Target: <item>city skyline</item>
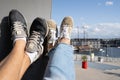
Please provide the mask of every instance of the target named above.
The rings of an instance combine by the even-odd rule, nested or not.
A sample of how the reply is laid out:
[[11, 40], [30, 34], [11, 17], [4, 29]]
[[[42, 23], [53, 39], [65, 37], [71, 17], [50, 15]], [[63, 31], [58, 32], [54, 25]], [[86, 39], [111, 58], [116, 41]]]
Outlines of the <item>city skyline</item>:
[[[78, 35], [80, 37], [79, 38], [83, 38], [84, 34], [83, 26], [87, 26], [86, 30], [86, 34], [88, 38], [120, 38], [120, 6], [120, 0], [52, 0], [52, 19], [54, 19], [58, 25], [59, 27], [62, 20], [65, 16], [72, 16], [74, 20], [74, 27], [72, 37], [74, 38], [78, 38]], [[79, 35], [78, 34], [79, 31]]]

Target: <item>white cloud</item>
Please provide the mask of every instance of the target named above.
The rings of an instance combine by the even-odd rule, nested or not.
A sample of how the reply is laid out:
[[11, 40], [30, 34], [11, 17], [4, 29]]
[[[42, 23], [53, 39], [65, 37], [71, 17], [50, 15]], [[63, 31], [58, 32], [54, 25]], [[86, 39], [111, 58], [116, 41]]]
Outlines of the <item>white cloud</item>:
[[106, 1], [105, 4], [107, 6], [112, 6], [113, 5], [113, 1]]
[[94, 32], [100, 32], [101, 30], [100, 29], [96, 27], [94, 30]]
[[72, 38], [76, 38], [81, 36], [82, 33], [83, 35], [83, 30], [81, 28], [75, 27], [74, 27], [72, 31], [72, 36], [71, 34]]
[[84, 29], [88, 29], [89, 27], [89, 25], [84, 25], [83, 27]]
[[92, 38], [93, 37], [97, 37], [101, 38], [99, 37], [104, 38], [119, 38], [120, 36], [120, 23], [99, 23], [101, 24], [92, 25], [94, 26], [93, 31], [94, 32], [90, 32]]
[[[89, 25], [89, 27], [90, 28], [86, 29], [86, 33], [88, 36], [88, 38], [120, 38], [120, 23], [98, 23], [100, 24]], [[83, 34], [84, 36], [83, 32], [83, 28], [81, 26], [78, 30], [78, 28], [74, 28], [72, 36], [77, 37], [78, 37], [78, 31], [79, 33], [79, 37], [82, 38], [83, 38]]]

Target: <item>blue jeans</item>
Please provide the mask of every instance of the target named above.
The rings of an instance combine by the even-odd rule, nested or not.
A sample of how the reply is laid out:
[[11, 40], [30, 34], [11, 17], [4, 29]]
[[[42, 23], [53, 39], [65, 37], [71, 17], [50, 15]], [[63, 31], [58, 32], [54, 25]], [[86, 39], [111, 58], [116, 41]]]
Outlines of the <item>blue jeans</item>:
[[61, 43], [59, 44], [49, 52], [49, 57], [50, 57], [46, 70], [44, 77], [44, 80], [75, 80], [75, 72], [74, 67], [73, 54], [73, 50], [72, 46], [67, 44]]

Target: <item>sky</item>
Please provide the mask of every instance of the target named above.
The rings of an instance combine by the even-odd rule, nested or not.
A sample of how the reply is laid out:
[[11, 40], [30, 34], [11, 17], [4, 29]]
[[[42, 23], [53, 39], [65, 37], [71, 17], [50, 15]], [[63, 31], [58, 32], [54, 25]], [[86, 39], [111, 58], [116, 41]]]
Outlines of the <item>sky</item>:
[[72, 38], [83, 38], [84, 36], [84, 30], [85, 32], [85, 37], [88, 38], [120, 38], [120, 0], [52, 0], [52, 20], [53, 18], [56, 22], [59, 28], [60, 25], [62, 20], [65, 16], [72, 16], [74, 21], [74, 27], [72, 35]]

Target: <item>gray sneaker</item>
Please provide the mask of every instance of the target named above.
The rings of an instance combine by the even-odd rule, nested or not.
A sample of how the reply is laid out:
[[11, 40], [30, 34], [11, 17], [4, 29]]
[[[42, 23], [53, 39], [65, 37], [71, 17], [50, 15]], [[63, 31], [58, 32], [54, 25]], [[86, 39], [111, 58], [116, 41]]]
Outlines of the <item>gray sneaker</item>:
[[11, 27], [12, 35], [12, 40], [14, 40], [18, 38], [27, 38], [28, 33], [27, 28], [26, 22], [23, 16], [19, 11], [15, 10], [11, 10], [9, 14], [9, 22]]
[[34, 60], [34, 61], [39, 58], [39, 57], [43, 52], [43, 45], [42, 45], [44, 41], [44, 38], [47, 36], [48, 32], [48, 26], [46, 20], [41, 18], [36, 18], [33, 22], [30, 29], [30, 35], [28, 39], [26, 47], [26, 51], [32, 54], [34, 54], [34, 52], [37, 52], [37, 55], [35, 55]]
[[65, 17], [62, 22], [60, 28], [60, 38], [66, 38], [70, 39], [73, 26], [73, 21], [72, 17], [68, 16], [69, 17]]
[[47, 20], [47, 21], [49, 29], [49, 31], [47, 37], [47, 51], [49, 52], [50, 49], [54, 47], [57, 37], [57, 32], [58, 34], [57, 29], [57, 25], [55, 21], [51, 19]]
[[56, 39], [56, 36], [57, 32], [56, 31], [57, 25], [55, 21], [50, 19], [51, 20], [47, 20], [48, 25], [49, 29], [48, 36], [47, 34], [48, 43], [53, 43], [53, 45]]

